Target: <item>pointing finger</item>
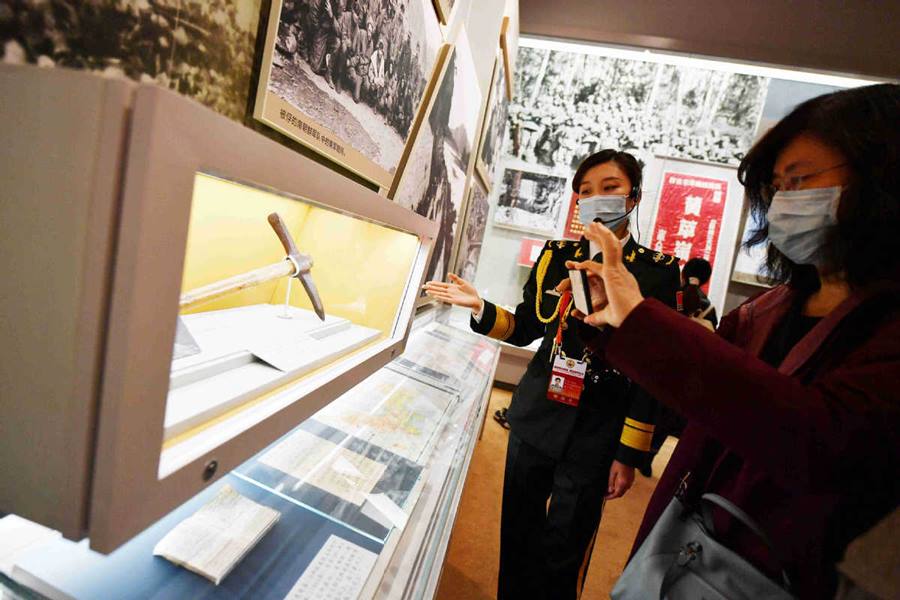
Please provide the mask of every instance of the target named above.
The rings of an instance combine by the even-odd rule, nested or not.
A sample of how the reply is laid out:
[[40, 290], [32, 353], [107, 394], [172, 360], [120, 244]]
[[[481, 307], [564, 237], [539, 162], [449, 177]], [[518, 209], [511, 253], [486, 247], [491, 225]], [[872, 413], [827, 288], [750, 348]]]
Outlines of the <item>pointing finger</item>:
[[604, 264], [613, 267], [618, 267], [622, 265], [622, 246], [619, 240], [612, 231], [600, 223], [595, 222], [590, 224], [585, 231], [585, 237], [590, 240], [596, 242], [600, 245], [603, 256]]

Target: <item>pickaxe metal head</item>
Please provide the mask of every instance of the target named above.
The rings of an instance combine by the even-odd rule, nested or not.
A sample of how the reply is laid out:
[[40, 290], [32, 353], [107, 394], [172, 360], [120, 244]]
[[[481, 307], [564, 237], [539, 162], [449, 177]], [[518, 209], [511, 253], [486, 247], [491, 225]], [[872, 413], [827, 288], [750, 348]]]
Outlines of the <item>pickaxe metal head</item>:
[[324, 307], [311, 273], [313, 261], [311, 256], [300, 252], [296, 246], [292, 237], [281, 217], [276, 211], [268, 215], [268, 221], [284, 247], [287, 257], [295, 268], [291, 276], [296, 278], [300, 281], [308, 296], [318, 317], [323, 321], [325, 320], [325, 312]]

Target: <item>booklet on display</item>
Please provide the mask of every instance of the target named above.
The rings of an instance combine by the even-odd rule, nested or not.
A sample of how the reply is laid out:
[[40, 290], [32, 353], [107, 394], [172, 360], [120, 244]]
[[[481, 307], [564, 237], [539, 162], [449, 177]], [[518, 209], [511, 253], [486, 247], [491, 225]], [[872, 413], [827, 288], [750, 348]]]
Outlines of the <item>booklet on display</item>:
[[205, 577], [218, 585], [271, 528], [280, 517], [279, 512], [243, 497], [229, 485], [224, 485], [215, 497], [190, 517], [184, 520], [165, 536], [154, 548], [154, 554]]

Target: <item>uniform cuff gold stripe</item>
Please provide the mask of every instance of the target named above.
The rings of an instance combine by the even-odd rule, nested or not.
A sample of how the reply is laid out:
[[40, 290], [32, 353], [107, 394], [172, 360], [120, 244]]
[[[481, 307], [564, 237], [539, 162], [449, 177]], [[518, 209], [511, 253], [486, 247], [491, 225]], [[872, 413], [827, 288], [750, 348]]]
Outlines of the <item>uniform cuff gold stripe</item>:
[[496, 316], [493, 326], [487, 335], [492, 338], [502, 340], [506, 340], [511, 336], [515, 326], [515, 320], [514, 315], [499, 307], [496, 307]]
[[620, 443], [628, 447], [644, 452], [649, 451], [651, 445], [652, 433], [642, 431], [626, 425], [623, 429], [621, 434]]
[[625, 420], [625, 424], [636, 429], [646, 432], [652, 433], [655, 429], [655, 425], [648, 423], [642, 422], [626, 417]]

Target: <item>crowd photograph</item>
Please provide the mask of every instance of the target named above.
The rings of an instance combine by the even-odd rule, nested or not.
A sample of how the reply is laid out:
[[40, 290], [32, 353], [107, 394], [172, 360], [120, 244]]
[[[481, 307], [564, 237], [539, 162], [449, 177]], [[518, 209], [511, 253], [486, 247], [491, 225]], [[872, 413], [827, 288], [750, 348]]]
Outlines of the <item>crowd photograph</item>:
[[520, 47], [516, 78], [517, 96], [509, 106], [510, 134], [519, 136], [520, 147], [513, 155], [525, 162], [569, 171], [575, 168], [580, 157], [606, 147], [614, 147], [638, 152], [733, 165], [737, 165], [752, 141], [765, 99], [767, 80], [763, 77], [674, 65], [529, 46], [526, 40]]
[[394, 172], [399, 162], [437, 58], [441, 36], [435, 12], [427, 0], [283, 0], [277, 28], [277, 38], [271, 74], [267, 89], [335, 133], [344, 141], [388, 172]]
[[259, 18], [259, 0], [1, 0], [0, 8], [0, 61], [15, 64], [35, 63], [45, 67], [55, 66], [78, 69], [145, 82], [152, 82], [193, 98], [222, 114], [236, 120], [243, 120], [247, 112], [247, 102], [254, 63], [254, 48]]

